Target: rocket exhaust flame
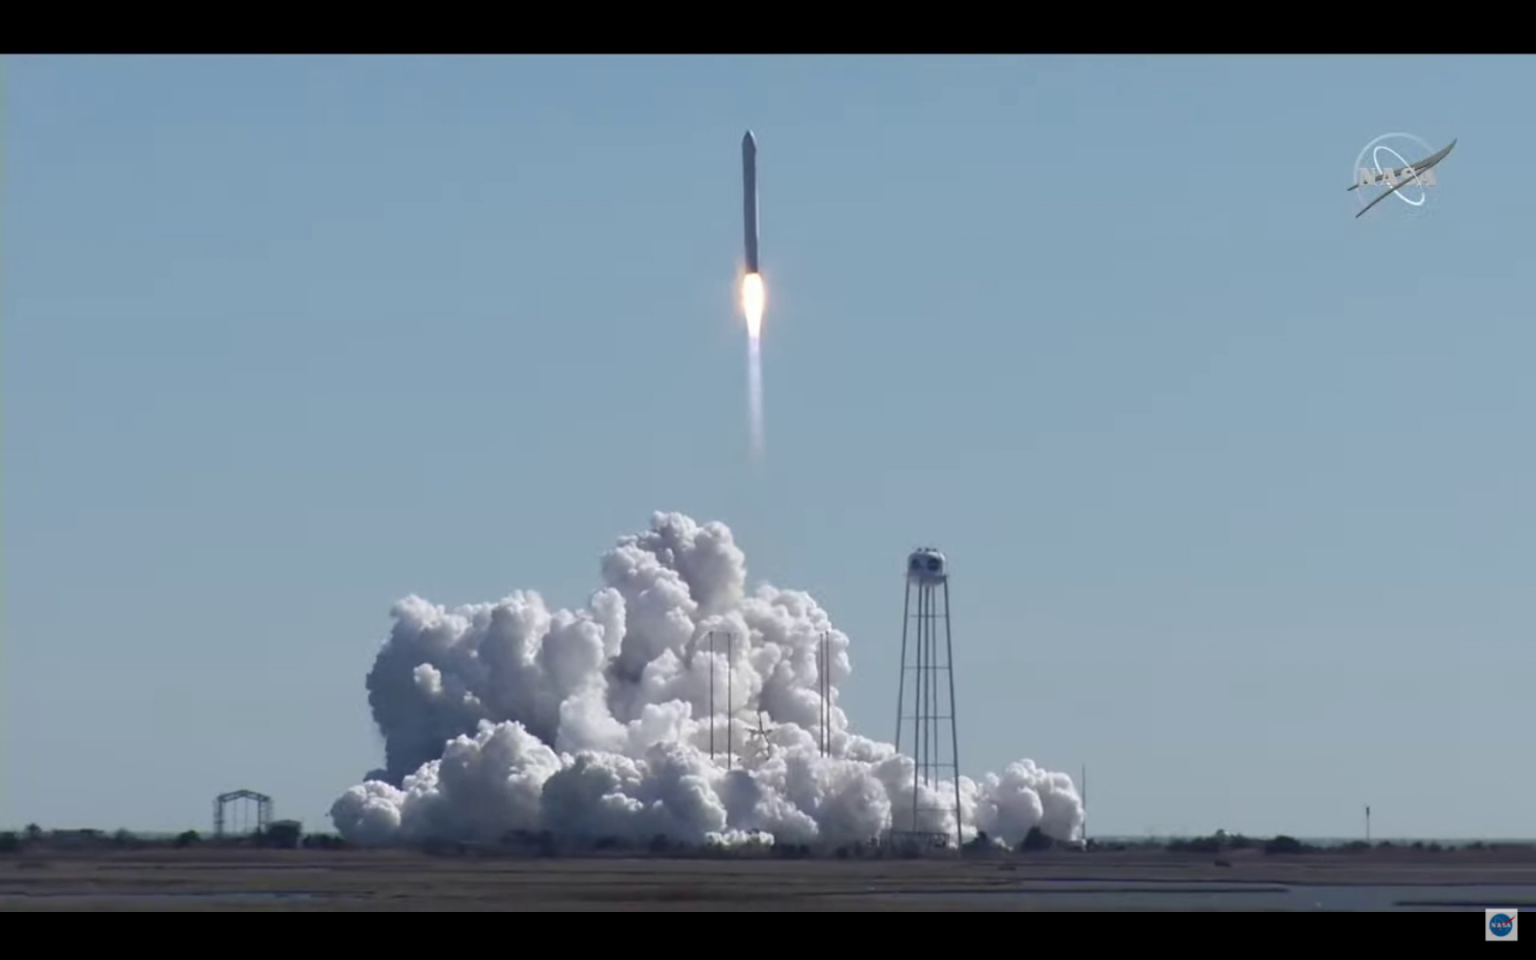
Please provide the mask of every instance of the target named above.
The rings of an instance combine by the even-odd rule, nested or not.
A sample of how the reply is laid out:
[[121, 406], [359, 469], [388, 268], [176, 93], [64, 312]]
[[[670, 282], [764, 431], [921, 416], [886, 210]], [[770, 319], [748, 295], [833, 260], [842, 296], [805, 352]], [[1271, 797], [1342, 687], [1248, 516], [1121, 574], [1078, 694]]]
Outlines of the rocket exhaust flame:
[[741, 287], [741, 304], [748, 331], [749, 337], [755, 341], [761, 336], [761, 327], [766, 305], [766, 290], [761, 275], [749, 272], [743, 279]]

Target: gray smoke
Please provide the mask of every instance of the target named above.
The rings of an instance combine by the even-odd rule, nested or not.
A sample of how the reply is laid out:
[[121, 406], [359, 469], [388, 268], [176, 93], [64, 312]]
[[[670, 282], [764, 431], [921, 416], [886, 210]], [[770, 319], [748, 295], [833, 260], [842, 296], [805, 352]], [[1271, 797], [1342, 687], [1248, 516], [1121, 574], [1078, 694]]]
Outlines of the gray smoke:
[[[535, 591], [516, 591], [499, 601], [447, 609], [412, 595], [394, 605], [395, 625], [367, 678], [371, 711], [385, 742], [386, 766], [340, 796], [330, 813], [343, 837], [364, 843], [428, 839], [495, 841], [513, 830], [549, 830], [565, 836], [646, 840], [659, 833], [686, 842], [842, 843], [877, 838], [902, 811], [899, 829], [907, 829], [913, 800], [913, 761], [888, 745], [852, 733], [836, 689], [851, 676], [850, 643], [808, 593], [764, 585], [747, 594], [745, 556], [723, 523], [700, 524], [679, 513], [656, 513], [648, 532], [622, 538], [601, 560], [603, 583], [583, 611], [550, 610]], [[1036, 824], [1050, 837], [1068, 841], [1080, 835], [1084, 810], [1070, 777], [1021, 760], [979, 780], [959, 777], [965, 839], [979, 830], [1013, 846]], [[821, 756], [817, 644], [826, 631], [831, 649], [831, 756]], [[954, 785], [922, 788], [923, 829], [954, 834]], [[736, 633], [728, 658], [723, 639], [712, 656], [706, 636], [711, 630]], [[714, 671], [716, 759], [710, 758], [710, 671]], [[735, 716], [724, 715], [728, 671]], [[734, 769], [725, 768], [727, 736], [735, 758]]]

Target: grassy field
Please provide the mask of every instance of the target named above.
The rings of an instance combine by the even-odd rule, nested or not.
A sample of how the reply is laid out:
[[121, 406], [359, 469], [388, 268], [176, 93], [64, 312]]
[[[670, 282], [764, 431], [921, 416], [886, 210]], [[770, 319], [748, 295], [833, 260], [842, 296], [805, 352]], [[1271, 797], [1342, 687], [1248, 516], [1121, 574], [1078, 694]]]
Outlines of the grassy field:
[[1504, 884], [1536, 886], [1536, 851], [1529, 848], [1429, 852], [1406, 849], [1271, 856], [1253, 850], [1228, 853], [1219, 858], [1149, 851], [1006, 854], [966, 860], [781, 860], [621, 858], [537, 859], [430, 855], [408, 851], [205, 849], [28, 853], [0, 857], [0, 911], [201, 910], [281, 911], [524, 910], [749, 910], [753, 911], [868, 910], [1056, 910], [1049, 897], [991, 896], [1006, 891], [1052, 892], [1061, 885], [1128, 894], [1199, 882], [1259, 890], [1268, 885], [1430, 885]]

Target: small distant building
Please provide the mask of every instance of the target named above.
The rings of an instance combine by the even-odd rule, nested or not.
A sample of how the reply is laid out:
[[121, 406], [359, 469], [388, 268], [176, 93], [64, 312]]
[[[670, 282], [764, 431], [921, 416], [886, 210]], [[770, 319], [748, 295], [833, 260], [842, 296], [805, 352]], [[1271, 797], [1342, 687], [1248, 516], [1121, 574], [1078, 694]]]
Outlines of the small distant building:
[[265, 831], [265, 845], [280, 848], [299, 848], [303, 833], [303, 827], [302, 822], [295, 820], [275, 820], [268, 824]]

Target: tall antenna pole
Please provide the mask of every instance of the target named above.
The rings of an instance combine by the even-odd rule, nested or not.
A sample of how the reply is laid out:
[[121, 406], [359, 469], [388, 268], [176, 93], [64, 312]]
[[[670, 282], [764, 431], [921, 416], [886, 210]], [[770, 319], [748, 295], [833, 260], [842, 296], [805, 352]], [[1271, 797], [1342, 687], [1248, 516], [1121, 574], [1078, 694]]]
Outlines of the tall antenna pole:
[[714, 684], [716, 664], [714, 656], [715, 652], [714, 631], [710, 631], [708, 635], [709, 653], [709, 712], [710, 716], [709, 737], [709, 750], [711, 761], [714, 761], [715, 732], [714, 727], [715, 708], [714, 703]]
[[904, 599], [904, 614], [902, 627], [901, 653], [898, 686], [897, 715], [898, 713], [895, 741], [895, 750], [900, 754], [903, 713], [903, 702], [906, 679], [904, 674], [908, 668], [906, 658], [908, 629], [911, 618], [910, 611], [910, 606], [912, 583], [910, 577], [906, 584]]
[[826, 674], [824, 700], [826, 715], [824, 726], [826, 733], [826, 754], [831, 755], [831, 664], [830, 632], [823, 632], [823, 645], [825, 652], [825, 676]]
[[730, 771], [733, 766], [733, 743], [734, 719], [732, 697], [732, 657], [734, 636], [734, 632], [727, 632], [725, 636], [727, 649], [726, 660], [728, 688], [727, 709], [727, 746], [728, 762], [727, 767]]

